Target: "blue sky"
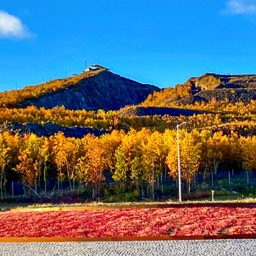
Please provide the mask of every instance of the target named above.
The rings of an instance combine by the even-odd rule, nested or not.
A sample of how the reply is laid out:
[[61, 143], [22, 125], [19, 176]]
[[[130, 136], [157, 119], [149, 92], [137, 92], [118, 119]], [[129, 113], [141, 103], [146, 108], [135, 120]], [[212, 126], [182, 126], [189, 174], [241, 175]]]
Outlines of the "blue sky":
[[190, 76], [198, 76], [208, 72], [231, 74], [256, 73], [256, 0], [181, 0], [177, 1], [167, 0], [99, 0], [95, 1], [83, 0], [46, 0], [42, 1], [26, 0], [0, 1], [0, 91], [10, 90], [28, 85], [32, 85], [82, 72], [87, 58], [87, 64], [100, 64], [109, 68], [113, 72], [140, 82], [153, 84], [162, 87], [166, 87], [185, 82]]

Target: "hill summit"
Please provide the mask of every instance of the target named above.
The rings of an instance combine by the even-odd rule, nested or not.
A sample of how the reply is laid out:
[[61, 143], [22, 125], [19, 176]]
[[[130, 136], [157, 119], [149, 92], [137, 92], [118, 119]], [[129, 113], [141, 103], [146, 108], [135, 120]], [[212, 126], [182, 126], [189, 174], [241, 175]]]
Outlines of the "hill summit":
[[137, 82], [120, 76], [111, 72], [106, 68], [99, 65], [94, 65], [81, 74], [63, 79], [57, 79], [40, 85], [24, 87], [24, 89], [0, 93], [0, 100], [3, 107], [21, 107], [23, 108], [29, 106], [43, 107], [49, 109], [58, 106], [63, 106], [67, 109], [75, 110], [79, 110], [83, 109], [88, 110], [92, 110], [103, 109], [107, 111], [110, 110], [117, 110], [127, 105], [138, 104], [145, 100], [149, 94], [160, 90], [158, 87], [152, 85], [142, 84]]

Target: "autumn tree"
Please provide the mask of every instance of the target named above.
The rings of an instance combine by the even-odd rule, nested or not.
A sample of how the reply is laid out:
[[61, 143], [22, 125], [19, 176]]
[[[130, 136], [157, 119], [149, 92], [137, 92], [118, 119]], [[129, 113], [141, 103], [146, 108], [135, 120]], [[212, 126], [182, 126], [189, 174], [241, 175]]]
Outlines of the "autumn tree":
[[5, 171], [6, 167], [8, 164], [10, 160], [10, 154], [9, 156], [10, 149], [7, 144], [3, 135], [1, 133], [0, 135], [0, 194], [2, 200], [3, 196], [3, 189], [5, 185], [6, 181], [6, 176]]
[[51, 151], [52, 147], [51, 142], [52, 142], [50, 139], [46, 138], [45, 137], [42, 143], [40, 148], [39, 149], [39, 154], [40, 164], [42, 167], [43, 171], [42, 176], [43, 174], [44, 188], [44, 193], [46, 196], [47, 190], [47, 169], [49, 162], [50, 161], [52, 152]]
[[[78, 160], [81, 154], [80, 149], [79, 140], [74, 138], [66, 138], [63, 133], [60, 132], [56, 134], [52, 137], [53, 143], [52, 149], [53, 155], [53, 160], [56, 165], [58, 173], [58, 182], [59, 180], [61, 186], [66, 177], [69, 182], [70, 188], [70, 190], [73, 190], [74, 186], [74, 182], [76, 178], [75, 173], [75, 167]], [[59, 181], [58, 183], [58, 188], [59, 186]]]
[[85, 149], [86, 147], [86, 149], [83, 155], [78, 160], [76, 167], [76, 171], [80, 179], [92, 186], [92, 196], [94, 199], [98, 196], [100, 195], [101, 183], [103, 182], [105, 178], [103, 172], [106, 168], [107, 164], [107, 160], [105, 157], [104, 147], [100, 138], [89, 135], [85, 136], [84, 141], [86, 144]]
[[162, 177], [162, 172], [164, 165], [166, 156], [166, 152], [163, 141], [163, 135], [156, 131], [146, 136], [147, 141], [141, 143], [142, 160], [143, 174], [145, 181], [146, 181], [150, 184], [151, 188], [151, 193], [153, 200], [155, 196], [154, 194], [155, 184], [156, 180], [157, 181], [157, 185], [159, 188], [159, 177]]
[[[256, 169], [256, 158], [254, 153], [256, 149], [256, 136], [254, 136], [245, 138], [244, 137], [240, 138], [240, 142], [242, 153], [242, 155], [243, 165], [246, 171], [255, 171]], [[247, 183], [249, 183], [249, 176], [247, 176]]]
[[[39, 150], [41, 146], [42, 142], [42, 138], [37, 137], [35, 134], [29, 134], [24, 136], [22, 145], [20, 147], [19, 153], [18, 157], [19, 161], [15, 168], [18, 173], [20, 173], [21, 177], [22, 180], [25, 186], [26, 186], [36, 194], [37, 194], [38, 180], [38, 179], [40, 175], [40, 167]], [[33, 191], [32, 187], [36, 188]]]
[[115, 166], [114, 171], [112, 176], [113, 180], [117, 182], [119, 186], [120, 191], [123, 192], [124, 190], [126, 180], [127, 182], [128, 177], [127, 177], [129, 169], [128, 168], [128, 163], [127, 165], [125, 154], [121, 147], [119, 147], [115, 152], [114, 156], [115, 160]]
[[[202, 147], [201, 149], [201, 143], [196, 140], [194, 134], [192, 133], [187, 133], [181, 129], [180, 134], [180, 138], [179, 142], [180, 146], [180, 154], [181, 174], [181, 178], [185, 180], [188, 186], [188, 193], [190, 193], [191, 183], [194, 176], [198, 171], [200, 163]], [[166, 162], [169, 168], [169, 173], [174, 179], [178, 179], [177, 148], [177, 144], [172, 144], [172, 146], [167, 157]]]
[[124, 131], [113, 130], [110, 134], [105, 134], [100, 137], [104, 151], [104, 157], [106, 160], [106, 169], [111, 172], [114, 170], [115, 166], [115, 161], [114, 156], [115, 152], [119, 146], [120, 146], [125, 135]]

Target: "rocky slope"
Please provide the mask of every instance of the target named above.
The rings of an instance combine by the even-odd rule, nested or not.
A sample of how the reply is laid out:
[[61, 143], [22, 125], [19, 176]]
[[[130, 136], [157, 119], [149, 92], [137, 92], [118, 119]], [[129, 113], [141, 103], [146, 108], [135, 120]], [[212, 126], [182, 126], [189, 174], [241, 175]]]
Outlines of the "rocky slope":
[[28, 99], [23, 102], [19, 103], [19, 107], [26, 107], [32, 105], [39, 107], [52, 108], [56, 106], [63, 106], [67, 109], [78, 110], [78, 109], [95, 110], [99, 109], [110, 110], [117, 110], [127, 105], [138, 104], [145, 100], [149, 94], [160, 90], [158, 87], [150, 85], [145, 85], [117, 75], [107, 70], [105, 70], [96, 75], [79, 80], [76, 84], [72, 84], [53, 92], [48, 93], [35, 98]]
[[228, 89], [232, 88], [234, 89], [243, 88], [252, 89], [252, 88], [256, 89], [256, 75], [252, 74], [244, 75], [224, 75], [212, 73], [207, 73], [199, 77], [193, 77], [187, 80], [187, 82], [183, 84], [190, 84], [193, 90], [198, 91], [206, 90], [225, 89], [223, 88]]
[[222, 75], [210, 73], [207, 73], [197, 78], [191, 78], [184, 84], [190, 84], [192, 90], [192, 96], [186, 99], [182, 99], [179, 103], [190, 103], [199, 102], [203, 101], [208, 102], [214, 98], [218, 101], [225, 100], [227, 99], [228, 101], [233, 103], [239, 101], [247, 103], [256, 99], [256, 75]]
[[201, 111], [185, 109], [174, 108], [154, 107], [133, 106], [132, 106], [131, 107], [127, 107], [120, 110], [119, 113], [119, 117], [125, 117], [144, 116], [151, 116], [155, 115], [164, 116], [164, 115], [177, 116], [183, 115], [184, 116], [191, 116], [195, 114], [202, 114], [203, 112]]
[[256, 100], [256, 89], [248, 89], [246, 88], [242, 89], [238, 88], [240, 89], [228, 89], [216, 90], [218, 89], [212, 90], [207, 90], [201, 91], [190, 97], [182, 99], [177, 102], [180, 104], [192, 104], [196, 102], [209, 102], [213, 99], [217, 100], [218, 101], [223, 101], [227, 100], [227, 101], [232, 103], [239, 102], [250, 103], [251, 100]]
[[256, 75], [253, 74], [249, 75], [223, 75], [211, 73], [207, 73], [203, 75], [198, 77], [193, 77], [187, 80], [185, 83], [176, 85], [174, 88], [168, 88], [164, 89], [160, 92], [154, 94], [145, 101], [142, 105], [151, 106], [165, 106], [172, 105], [176, 103], [179, 105], [190, 104], [197, 102], [209, 102], [214, 99], [214, 100], [219, 101], [227, 100], [232, 103], [239, 102], [249, 103], [252, 100], [256, 100]]

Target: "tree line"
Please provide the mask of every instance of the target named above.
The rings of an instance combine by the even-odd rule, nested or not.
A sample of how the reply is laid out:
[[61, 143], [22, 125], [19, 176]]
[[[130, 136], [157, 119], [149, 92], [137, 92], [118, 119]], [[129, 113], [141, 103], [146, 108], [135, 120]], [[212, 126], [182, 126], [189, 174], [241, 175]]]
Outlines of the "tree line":
[[[0, 108], [0, 124], [7, 122], [27, 123], [28, 122], [42, 124], [49, 122], [67, 127], [81, 126], [110, 131], [117, 129], [123, 129], [127, 131], [131, 128], [139, 130], [145, 127], [152, 130], [157, 130], [163, 133], [165, 129], [174, 129], [177, 124], [186, 121], [187, 123], [187, 130], [190, 131], [193, 129], [201, 129], [229, 131], [233, 130], [241, 134], [244, 130], [247, 135], [253, 135], [255, 131], [256, 117], [255, 118], [256, 108], [256, 103], [253, 101], [249, 104], [238, 103], [233, 105], [221, 103], [216, 103], [217, 107], [212, 108], [211, 103], [204, 107], [208, 112], [191, 116], [172, 116], [168, 115], [160, 116], [161, 115], [147, 116], [124, 117], [117, 111], [108, 111], [100, 110], [96, 111], [76, 110], [69, 110], [62, 107], [56, 107], [51, 109], [37, 108], [34, 106], [30, 106], [24, 109], [14, 108]], [[183, 107], [192, 109], [192, 106], [187, 106]], [[198, 109], [203, 110], [200, 105]], [[219, 113], [217, 110], [219, 106]], [[196, 105], [193, 107], [196, 109]]]
[[[177, 181], [177, 147], [176, 130], [167, 129], [163, 132], [154, 131], [144, 128], [138, 131], [131, 129], [127, 134], [123, 131], [114, 130], [110, 133], [98, 137], [88, 134], [81, 139], [67, 138], [61, 132], [49, 137], [37, 137], [34, 133], [23, 136], [6, 132], [0, 134], [0, 189], [1, 197], [4, 197], [7, 183], [13, 181], [19, 181], [39, 195], [47, 194], [47, 183], [51, 179], [55, 179], [57, 189], [61, 190], [63, 182], [67, 183], [71, 192], [80, 184], [91, 188], [93, 199], [101, 194], [103, 185], [107, 182], [120, 191], [124, 191], [132, 186], [143, 197], [145, 193], [154, 199], [156, 189], [163, 190], [164, 181], [168, 178]], [[195, 129], [189, 132], [184, 129], [179, 131], [180, 143], [181, 175], [183, 181], [186, 185], [188, 193], [198, 174], [210, 175], [219, 171], [221, 166], [227, 172], [234, 168], [250, 171], [256, 171], [256, 159], [254, 155], [256, 151], [256, 136], [244, 137], [232, 132], [229, 136], [219, 132], [213, 133], [207, 130], [199, 131]]]

